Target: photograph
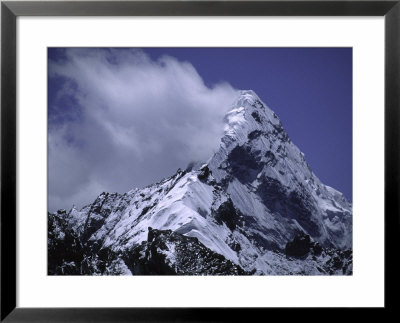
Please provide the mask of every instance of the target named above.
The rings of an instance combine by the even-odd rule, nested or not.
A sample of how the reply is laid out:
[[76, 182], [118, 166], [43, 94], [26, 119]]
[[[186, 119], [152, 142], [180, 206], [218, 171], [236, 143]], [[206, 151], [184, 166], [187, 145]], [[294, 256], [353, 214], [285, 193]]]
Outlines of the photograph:
[[400, 0], [230, 1], [26, 1], [8, 0], [1, 3], [1, 233], [0, 322], [44, 321], [49, 322], [162, 322], [236, 321], [280, 310], [299, 318], [305, 308], [331, 311], [355, 309], [374, 309], [381, 319], [383, 310], [397, 310], [392, 291], [398, 280], [394, 264], [399, 215], [400, 25]]
[[47, 47], [47, 54], [47, 227], [47, 275], [121, 276], [142, 275], [303, 276], [326, 275], [353, 276], [353, 47], [145, 47], [141, 48], [75, 47]]

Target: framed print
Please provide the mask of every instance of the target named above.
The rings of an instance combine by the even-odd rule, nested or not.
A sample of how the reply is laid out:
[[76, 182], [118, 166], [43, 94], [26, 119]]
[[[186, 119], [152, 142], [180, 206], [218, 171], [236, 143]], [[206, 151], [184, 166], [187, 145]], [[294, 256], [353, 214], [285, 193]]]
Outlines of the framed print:
[[[48, 194], [49, 222], [48, 275], [204, 275], [208, 276], [267, 275], [352, 275], [352, 230], [351, 183], [352, 67], [352, 49], [344, 47], [328, 48], [168, 47], [158, 48], [60, 48], [48, 47], [48, 129]], [[320, 183], [315, 173], [326, 173], [328, 178], [332, 171], [317, 168], [332, 163], [341, 171], [327, 180], [335, 187], [342, 187], [347, 193], [340, 193]], [[217, 70], [215, 80], [222, 74], [229, 82], [217, 83], [208, 90], [197, 76]], [[319, 137], [321, 147], [302, 153], [293, 142], [311, 143], [310, 137]], [[287, 107], [282, 112], [269, 108], [260, 97], [273, 97], [274, 92], [278, 101], [273, 105]], [[303, 103], [284, 95], [288, 91], [307, 93], [312, 97]], [[314, 127], [300, 127], [302, 131], [294, 132], [300, 121], [300, 115], [304, 115], [303, 123], [313, 119]], [[322, 148], [326, 147], [341, 147], [325, 161], [317, 161], [327, 155]], [[335, 126], [326, 138], [322, 138], [324, 131], [316, 129], [332, 127], [332, 118]], [[86, 169], [93, 181], [81, 178], [80, 169]], [[108, 194], [107, 186], [126, 193]], [[89, 189], [99, 182], [110, 183], [101, 188]], [[93, 81], [99, 73], [103, 76], [103, 83]], [[233, 69], [230, 76], [228, 72], [232, 66], [240, 66], [243, 72]], [[289, 111], [284, 123], [279, 118], [285, 111]], [[72, 187], [72, 195], [63, 193], [67, 187]], [[315, 172], [305, 160], [313, 160]], [[86, 207], [78, 200], [94, 202]], [[303, 80], [304, 88], [300, 88], [297, 76]], [[77, 85], [77, 90], [69, 89], [70, 82]], [[240, 75], [241, 83], [236, 85], [234, 80]], [[99, 195], [93, 199], [91, 195], [93, 190]], [[248, 86], [251, 90], [234, 90]], [[304, 129], [315, 130], [314, 136]], [[164, 162], [150, 165], [151, 160]], [[81, 75], [78, 66], [86, 69]], [[80, 190], [84, 196], [75, 195]], [[333, 182], [339, 178], [344, 182]]]
[[393, 308], [394, 302], [389, 293], [398, 280], [392, 272], [398, 226], [398, 201], [399, 1], [149, 1], [39, 2], [3, 1], [2, 6], [1, 195], [1, 320], [86, 321], [235, 320], [239, 312], [247, 315], [272, 308], [327, 307]]

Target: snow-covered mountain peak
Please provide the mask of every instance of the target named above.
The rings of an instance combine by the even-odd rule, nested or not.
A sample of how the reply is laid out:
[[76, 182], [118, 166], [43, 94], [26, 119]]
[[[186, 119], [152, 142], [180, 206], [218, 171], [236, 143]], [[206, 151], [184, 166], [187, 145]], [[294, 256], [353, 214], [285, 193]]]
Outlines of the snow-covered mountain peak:
[[[235, 206], [245, 215], [261, 214], [257, 226], [271, 229], [276, 232], [270, 243], [280, 248], [299, 231], [306, 232], [322, 244], [342, 247], [351, 245], [351, 205], [340, 193], [340, 199], [336, 192], [321, 183], [305, 160], [305, 155], [300, 150], [290, 139], [277, 115], [252, 91], [241, 91], [238, 97], [225, 117], [225, 129], [220, 148], [208, 162], [211, 171], [216, 181], [222, 185], [232, 200]], [[340, 220], [331, 214], [342, 214]], [[279, 227], [285, 222], [283, 231]], [[294, 219], [290, 214], [297, 214]], [[303, 213], [305, 217], [297, 215]]]
[[242, 145], [254, 131], [272, 131], [275, 127], [279, 132], [283, 130], [281, 122], [275, 113], [263, 102], [261, 100], [255, 92], [251, 90], [246, 90], [244, 91], [240, 91], [231, 108], [225, 116], [224, 136], [221, 140], [223, 146], [227, 148], [232, 145]]
[[255, 112], [259, 113], [265, 117], [267, 117], [267, 121], [271, 118], [274, 123], [279, 120], [272, 110], [267, 106], [253, 90], [243, 90], [238, 92], [238, 94], [236, 98], [231, 106], [231, 110], [228, 114], [233, 110], [237, 109], [242, 108], [247, 112], [245, 113], [250, 115]]
[[[69, 212], [63, 210], [51, 215], [49, 227], [54, 241], [54, 254], [58, 254], [57, 247], [65, 235], [69, 236], [75, 247], [81, 246], [85, 256], [81, 261], [80, 273], [85, 273], [87, 264], [92, 264], [94, 272], [108, 260], [113, 272], [151, 273], [165, 261], [170, 267], [167, 272], [178, 272], [193, 265], [192, 254], [204, 262], [201, 266], [202, 273], [217, 272], [224, 266], [225, 273], [236, 272], [238, 266], [248, 273], [265, 274], [348, 272], [347, 254], [340, 254], [341, 264], [332, 262], [337, 255], [331, 248], [342, 250], [352, 247], [352, 206], [341, 193], [321, 183], [305, 160], [305, 156], [290, 139], [276, 114], [251, 90], [239, 92], [225, 118], [224, 132], [219, 149], [206, 163], [193, 163], [184, 170], [178, 169], [174, 175], [142, 188], [136, 188], [124, 194], [101, 193], [94, 202], [78, 211], [74, 206]], [[286, 257], [310, 257], [291, 261]], [[109, 256], [114, 254], [120, 258], [112, 260]], [[326, 264], [326, 268], [319, 268], [317, 264]]]
[[238, 94], [238, 98], [236, 99], [236, 103], [233, 105], [240, 105], [242, 106], [246, 104], [246, 103], [253, 104], [256, 100], [260, 100], [260, 99], [256, 93], [252, 90], [240, 90]]

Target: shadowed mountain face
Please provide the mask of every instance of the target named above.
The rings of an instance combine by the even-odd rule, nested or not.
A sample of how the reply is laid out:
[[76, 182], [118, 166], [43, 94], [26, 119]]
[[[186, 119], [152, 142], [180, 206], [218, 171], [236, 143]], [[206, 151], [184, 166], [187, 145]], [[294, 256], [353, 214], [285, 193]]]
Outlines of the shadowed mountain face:
[[218, 151], [201, 166], [192, 165], [185, 171], [178, 170], [174, 175], [142, 189], [135, 189], [123, 194], [102, 193], [93, 203], [81, 209], [61, 210], [49, 216], [49, 274], [89, 274], [129, 275], [133, 274], [204, 275], [215, 275], [352, 274], [351, 254], [352, 242], [352, 206], [341, 193], [321, 183], [312, 171], [301, 152], [291, 141], [277, 116], [251, 91], [242, 91], [225, 118], [224, 134]]

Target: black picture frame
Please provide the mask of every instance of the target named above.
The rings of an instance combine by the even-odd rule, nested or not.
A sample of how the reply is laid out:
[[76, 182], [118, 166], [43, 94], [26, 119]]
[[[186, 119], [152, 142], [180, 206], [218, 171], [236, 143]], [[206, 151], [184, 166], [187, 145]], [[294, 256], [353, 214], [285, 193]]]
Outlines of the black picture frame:
[[[237, 321], [243, 315], [250, 316], [255, 318], [265, 314], [266, 309], [190, 308], [64, 308], [55, 309], [45, 308], [16, 308], [17, 291], [16, 278], [16, 195], [17, 183], [16, 164], [17, 160], [16, 151], [16, 20], [18, 16], [205, 16], [384, 16], [385, 22], [385, 185], [385, 310], [396, 309], [395, 295], [390, 292], [397, 287], [399, 281], [394, 262], [398, 255], [399, 219], [400, 196], [399, 191], [399, 177], [400, 76], [400, 0], [358, 1], [334, 1], [330, 0], [298, 1], [285, 1], [264, 0], [260, 1], [75, 1], [54, 1], [2, 1], [1, 6], [1, 296], [1, 321], [10, 322], [84, 322], [89, 321], [110, 322], [147, 321], [151, 322], [170, 321]], [[285, 311], [288, 309], [267, 309], [273, 311]], [[305, 312], [297, 309], [299, 315]], [[325, 309], [331, 313], [331, 309]]]

